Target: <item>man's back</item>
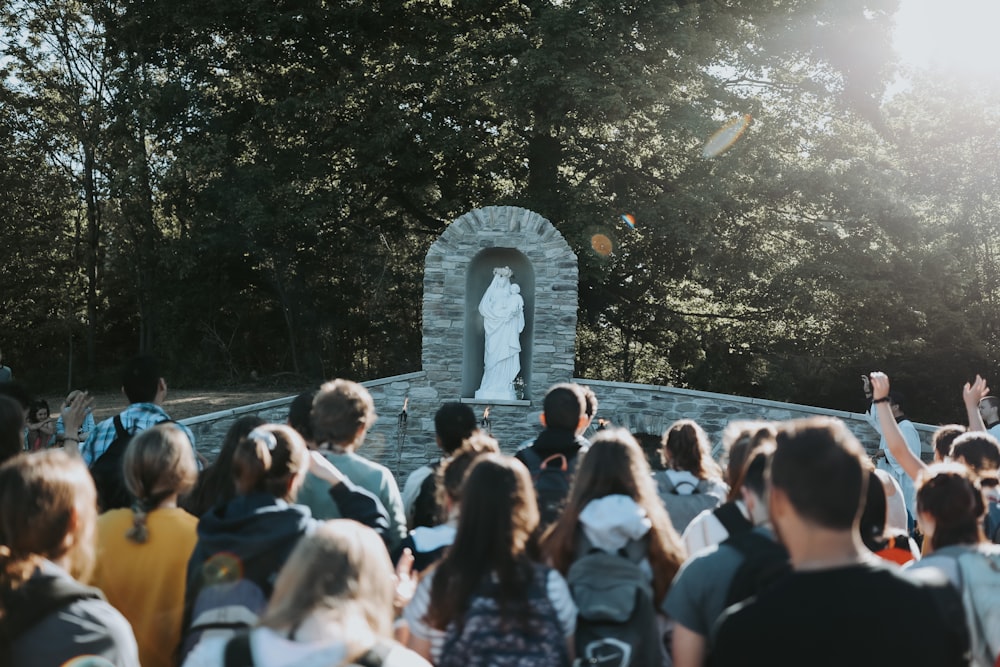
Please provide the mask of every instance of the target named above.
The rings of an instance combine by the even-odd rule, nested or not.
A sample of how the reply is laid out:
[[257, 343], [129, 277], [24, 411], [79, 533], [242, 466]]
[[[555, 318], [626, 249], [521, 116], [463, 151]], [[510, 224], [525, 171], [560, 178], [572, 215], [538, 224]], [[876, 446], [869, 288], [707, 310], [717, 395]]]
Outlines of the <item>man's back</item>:
[[873, 562], [835, 568], [795, 572], [748, 604], [728, 610], [721, 620], [711, 661], [714, 667], [764, 665], [821, 665], [863, 667], [883, 667], [891, 665], [947, 667], [967, 664], [964, 656], [967, 644], [961, 600], [944, 577], [916, 579], [889, 566]]

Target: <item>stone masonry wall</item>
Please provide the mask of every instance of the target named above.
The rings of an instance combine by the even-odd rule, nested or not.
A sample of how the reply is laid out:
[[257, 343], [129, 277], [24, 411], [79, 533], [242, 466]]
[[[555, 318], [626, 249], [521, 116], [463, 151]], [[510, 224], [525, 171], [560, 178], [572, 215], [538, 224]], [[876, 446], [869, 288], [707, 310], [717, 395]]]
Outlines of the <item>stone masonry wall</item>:
[[[579, 383], [589, 385], [597, 394], [599, 402], [598, 416], [634, 431], [662, 433], [674, 420], [691, 417], [704, 427], [715, 444], [728, 421], [747, 419], [784, 420], [819, 415], [841, 418], [871, 453], [878, 446], [878, 436], [861, 414], [800, 405], [669, 387], [576, 379]], [[359, 452], [388, 467], [396, 475], [401, 487], [410, 471], [435, 459], [437, 450], [434, 438], [433, 416], [440, 404], [456, 397], [442, 395], [429, 384], [427, 372], [417, 372], [362, 383], [372, 392], [379, 418]], [[245, 414], [257, 414], [271, 422], [281, 423], [286, 420], [288, 407], [294, 396], [183, 420], [194, 431], [199, 451], [211, 460], [218, 452], [225, 432], [236, 419]], [[534, 437], [540, 431], [541, 394], [531, 402], [492, 405], [489, 429], [507, 452], [514, 452], [520, 443]], [[927, 454], [934, 426], [917, 424]], [[409, 398], [406, 423], [401, 425], [399, 415], [405, 398]]]
[[471, 211], [452, 222], [429, 250], [425, 261], [424, 292], [422, 315], [422, 367], [430, 384], [444, 400], [458, 400], [462, 395], [462, 378], [465, 344], [467, 274], [476, 254], [485, 248], [508, 248], [518, 251], [530, 261], [534, 275], [533, 341], [522, 341], [533, 353], [526, 395], [540, 398], [550, 385], [571, 379], [574, 367], [578, 272], [576, 256], [563, 237], [550, 222], [532, 211], [515, 207], [488, 207]]

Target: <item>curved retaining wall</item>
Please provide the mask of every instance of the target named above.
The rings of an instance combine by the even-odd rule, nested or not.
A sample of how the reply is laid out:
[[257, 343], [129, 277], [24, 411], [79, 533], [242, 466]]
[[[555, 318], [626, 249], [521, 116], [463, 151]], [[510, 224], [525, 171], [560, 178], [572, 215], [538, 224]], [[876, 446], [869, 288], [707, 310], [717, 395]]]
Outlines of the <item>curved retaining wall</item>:
[[[688, 418], [696, 420], [716, 442], [726, 424], [733, 420], [756, 419], [780, 421], [819, 415], [841, 418], [870, 452], [877, 448], [878, 436], [865, 419], [864, 414], [670, 387], [576, 379], [579, 383], [589, 385], [597, 394], [599, 402], [598, 416], [636, 432], [662, 433], [675, 419]], [[456, 400], [455, 396], [441, 395], [428, 381], [427, 373], [421, 371], [361, 383], [372, 393], [379, 419], [369, 433], [360, 453], [388, 467], [401, 483], [412, 470], [435, 459], [437, 452], [434, 436], [433, 415], [442, 402]], [[212, 460], [217, 454], [226, 431], [237, 418], [246, 414], [256, 414], [271, 422], [284, 422], [293, 396], [182, 420], [195, 434], [199, 451]], [[524, 441], [533, 438], [540, 431], [541, 396], [529, 401], [498, 402], [491, 404], [488, 428], [505, 451], [512, 452]], [[926, 454], [934, 426], [917, 423]], [[409, 399], [406, 421], [399, 417], [405, 399]], [[482, 402], [472, 406], [481, 416]]]

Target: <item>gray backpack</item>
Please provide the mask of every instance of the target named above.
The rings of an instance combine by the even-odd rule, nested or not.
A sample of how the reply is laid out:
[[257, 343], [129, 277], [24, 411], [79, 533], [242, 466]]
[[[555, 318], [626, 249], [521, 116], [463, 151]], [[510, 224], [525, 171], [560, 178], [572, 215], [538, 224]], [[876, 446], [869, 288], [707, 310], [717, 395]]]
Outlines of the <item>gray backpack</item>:
[[662, 651], [651, 582], [648, 575], [639, 565], [647, 553], [648, 541], [633, 541], [617, 554], [595, 549], [582, 537], [582, 544], [578, 551], [581, 555], [573, 563], [567, 572], [567, 582], [578, 610], [575, 644], [577, 656], [574, 666], [593, 665], [603, 667], [642, 667], [661, 664]]
[[[658, 493], [667, 510], [674, 528], [680, 534], [694, 518], [704, 510], [713, 509], [722, 504], [723, 499], [716, 495], [707, 492], [710, 487], [708, 481], [702, 480], [696, 485], [688, 483], [682, 483], [681, 488], [675, 487], [666, 471], [656, 471], [653, 475], [658, 487]], [[686, 491], [691, 488], [691, 493], [681, 493], [682, 488]]]

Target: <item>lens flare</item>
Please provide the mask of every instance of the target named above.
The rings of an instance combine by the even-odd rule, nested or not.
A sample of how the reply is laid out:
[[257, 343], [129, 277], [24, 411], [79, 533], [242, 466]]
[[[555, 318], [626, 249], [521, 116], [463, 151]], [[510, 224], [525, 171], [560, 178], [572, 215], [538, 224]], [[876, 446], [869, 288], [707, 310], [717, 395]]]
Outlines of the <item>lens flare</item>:
[[606, 235], [602, 233], [596, 233], [591, 238], [591, 247], [597, 254], [603, 257], [609, 256], [613, 250], [613, 245], [611, 239]]
[[625, 223], [629, 227], [634, 230], [636, 229], [636, 219], [634, 215], [630, 214], [622, 214], [621, 218]]
[[243, 578], [243, 564], [239, 557], [229, 552], [220, 552], [208, 558], [202, 566], [205, 586], [234, 582]]
[[750, 125], [752, 119], [751, 115], [747, 114], [730, 121], [723, 126], [708, 139], [703, 148], [702, 153], [702, 157], [708, 159], [717, 157], [732, 147]]

